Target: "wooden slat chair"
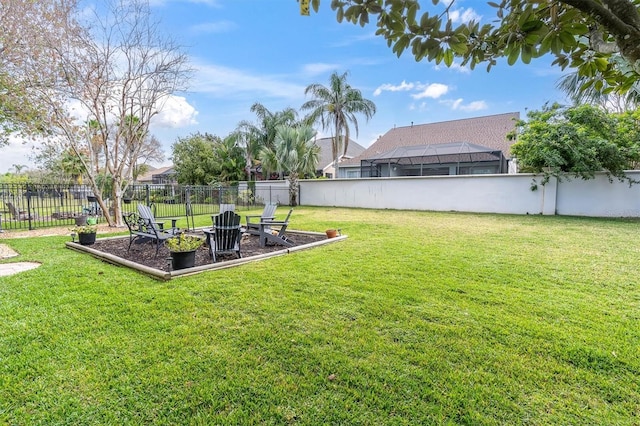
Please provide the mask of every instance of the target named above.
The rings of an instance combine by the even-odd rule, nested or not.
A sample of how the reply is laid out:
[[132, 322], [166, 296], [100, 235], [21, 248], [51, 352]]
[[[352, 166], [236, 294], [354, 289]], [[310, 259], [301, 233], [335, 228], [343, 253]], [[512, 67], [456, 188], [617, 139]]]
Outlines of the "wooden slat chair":
[[211, 258], [216, 262], [216, 254], [235, 253], [238, 258], [241, 258], [240, 247], [241, 235], [242, 235], [240, 222], [242, 217], [232, 211], [227, 211], [213, 217], [213, 229], [205, 231], [209, 248]]
[[160, 245], [164, 243], [168, 239], [173, 237], [177, 234], [170, 232], [162, 231], [148, 219], [142, 217], [136, 213], [127, 213], [122, 216], [129, 230], [130, 240], [127, 252], [129, 251], [134, 241], [138, 240], [141, 242], [149, 241], [155, 244], [156, 248], [155, 256], [157, 257]]
[[235, 212], [235, 204], [219, 204], [219, 212], [220, 213], [211, 215], [212, 221], [214, 221], [216, 216], [219, 214], [225, 213], [226, 211], [230, 211]]
[[156, 228], [160, 232], [168, 232], [174, 234], [179, 233], [179, 228], [176, 227], [177, 218], [170, 218], [172, 223], [171, 228], [167, 229], [164, 228], [164, 223], [156, 220], [150, 207], [144, 204], [139, 203], [137, 207], [140, 217], [149, 220], [151, 226]]
[[287, 237], [285, 233], [288, 226], [290, 217], [292, 213], [293, 209], [290, 209], [288, 214], [283, 221], [269, 220], [262, 220], [259, 224], [259, 230], [260, 246], [265, 247], [268, 243], [286, 246], [289, 247], [293, 246], [293, 241]]
[[[266, 204], [261, 215], [246, 215], [246, 227], [245, 232], [252, 235], [260, 235], [260, 222], [264, 220], [275, 220], [275, 212], [278, 205], [274, 203], [270, 203]], [[259, 222], [254, 220], [259, 217]]]
[[35, 215], [31, 215], [25, 210], [20, 209], [16, 207], [13, 203], [9, 202], [5, 202], [14, 220], [22, 221], [23, 220], [36, 219]]

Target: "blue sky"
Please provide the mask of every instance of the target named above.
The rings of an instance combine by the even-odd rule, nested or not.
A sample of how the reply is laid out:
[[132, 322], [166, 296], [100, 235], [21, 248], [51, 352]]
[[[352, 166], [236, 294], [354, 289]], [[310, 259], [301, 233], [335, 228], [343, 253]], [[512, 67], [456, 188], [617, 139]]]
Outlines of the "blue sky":
[[[152, 126], [151, 131], [162, 143], [169, 163], [171, 145], [176, 139], [200, 131], [224, 137], [234, 129], [241, 120], [255, 120], [249, 108], [258, 101], [274, 112], [290, 106], [297, 109], [308, 99], [304, 94], [305, 87], [313, 82], [328, 85], [331, 72], [349, 72], [348, 82], [376, 104], [377, 112], [371, 121], [359, 116], [359, 135], [351, 137], [365, 147], [394, 127], [518, 111], [524, 119], [527, 109], [540, 109], [546, 102], [565, 101], [564, 94], [555, 88], [562, 71], [551, 66], [552, 58], [546, 57], [509, 67], [503, 60], [488, 73], [483, 64], [472, 70], [458, 66], [448, 68], [427, 62], [416, 62], [409, 52], [397, 59], [383, 38], [374, 36], [375, 24], [363, 27], [337, 22], [329, 0], [322, 0], [320, 12], [301, 17], [296, 0], [151, 0], [152, 11], [164, 30], [184, 46], [195, 72], [188, 92], [177, 94]], [[481, 16], [484, 22], [494, 19], [495, 15], [485, 1], [457, 0], [452, 8], [458, 17]], [[6, 172], [15, 164], [32, 165], [27, 156], [30, 147], [14, 143], [8, 148], [2, 148], [0, 172]], [[422, 0], [423, 9], [432, 8], [431, 1]], [[321, 135], [330, 134], [318, 129]]]

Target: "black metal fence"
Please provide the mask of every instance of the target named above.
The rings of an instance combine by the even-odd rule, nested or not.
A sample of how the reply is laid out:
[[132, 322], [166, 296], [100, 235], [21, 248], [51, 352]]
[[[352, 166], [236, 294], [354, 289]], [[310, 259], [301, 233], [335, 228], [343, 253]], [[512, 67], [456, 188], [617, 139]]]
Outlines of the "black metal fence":
[[[259, 185], [244, 183], [234, 186], [188, 186], [172, 184], [154, 185], [156, 184], [130, 185], [123, 195], [122, 213], [137, 211], [137, 203], [143, 203], [152, 207], [155, 216], [159, 218], [204, 215], [218, 213], [219, 205], [232, 203], [239, 206], [248, 207], [274, 202], [286, 205], [288, 198], [288, 189], [279, 182], [268, 184], [262, 181]], [[95, 215], [100, 223], [105, 221], [103, 213], [88, 185], [46, 184], [20, 183], [22, 184], [0, 184], [0, 230], [22, 230], [61, 226], [72, 226], [84, 217]], [[103, 194], [104, 201], [109, 210], [108, 214], [113, 214], [112, 201]]]

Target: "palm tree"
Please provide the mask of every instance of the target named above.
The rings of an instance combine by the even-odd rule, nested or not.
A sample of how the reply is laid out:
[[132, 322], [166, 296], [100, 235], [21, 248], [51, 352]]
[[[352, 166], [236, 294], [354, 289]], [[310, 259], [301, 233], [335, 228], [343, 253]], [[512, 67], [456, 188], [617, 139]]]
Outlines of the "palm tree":
[[15, 172], [16, 175], [20, 175], [23, 169], [26, 169], [27, 167], [26, 165], [18, 164], [13, 164], [12, 167]]
[[636, 82], [626, 93], [620, 94], [613, 92], [608, 84], [604, 79], [592, 84], [594, 78], [581, 75], [577, 72], [573, 72], [561, 77], [557, 84], [557, 88], [565, 92], [576, 105], [587, 103], [597, 105], [601, 107], [606, 111], [619, 113], [637, 109], [640, 105], [640, 82]]
[[214, 146], [214, 154], [216, 158], [218, 170], [218, 175], [217, 180], [220, 182], [235, 182], [246, 179], [245, 170], [243, 166], [243, 149], [237, 144], [236, 139], [232, 133]]
[[262, 148], [273, 148], [276, 134], [276, 126], [280, 125], [293, 126], [297, 125], [297, 112], [292, 108], [287, 108], [281, 111], [272, 112], [260, 103], [254, 103], [251, 107], [251, 112], [255, 113], [257, 117], [257, 123], [252, 123], [248, 121], [241, 121], [233, 133], [240, 145], [244, 148], [245, 162], [245, 169], [249, 180], [252, 180], [251, 169], [255, 164]]
[[314, 141], [315, 132], [311, 126], [305, 125], [295, 127], [279, 125], [276, 129], [275, 143], [274, 147], [265, 147], [261, 152], [261, 156], [262, 164], [265, 169], [275, 171], [277, 170], [286, 172], [289, 183], [289, 188], [290, 206], [297, 206], [298, 180], [308, 174], [314, 174], [317, 166], [320, 149]]
[[305, 90], [305, 94], [310, 94], [315, 98], [304, 103], [300, 109], [305, 110], [311, 110], [310, 114], [305, 118], [305, 122], [312, 124], [319, 121], [324, 129], [331, 128], [333, 133], [332, 149], [335, 171], [334, 178], [337, 177], [339, 157], [347, 152], [350, 133], [349, 123], [353, 123], [357, 137], [358, 133], [358, 125], [356, 114], [363, 114], [368, 121], [376, 112], [376, 106], [372, 101], [363, 98], [360, 91], [350, 86], [347, 82], [348, 71], [340, 75], [335, 71], [330, 77], [330, 86], [326, 87], [317, 83], [309, 85]]
[[69, 149], [62, 153], [60, 160], [60, 166], [64, 173], [71, 176], [72, 179], [76, 181], [77, 184], [83, 184], [83, 176], [86, 172], [87, 156], [85, 152], [80, 152], [76, 154], [73, 150]]

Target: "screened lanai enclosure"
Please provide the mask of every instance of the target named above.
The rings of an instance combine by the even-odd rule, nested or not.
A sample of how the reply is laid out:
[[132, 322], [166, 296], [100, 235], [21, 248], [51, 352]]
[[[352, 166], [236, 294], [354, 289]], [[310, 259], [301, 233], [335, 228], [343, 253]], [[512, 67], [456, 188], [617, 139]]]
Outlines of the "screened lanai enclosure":
[[399, 147], [389, 151], [373, 156], [361, 161], [361, 168], [360, 173], [361, 177], [428, 176], [447, 175], [492, 174], [508, 173], [507, 161], [502, 151], [466, 142], [457, 142], [455, 143]]

